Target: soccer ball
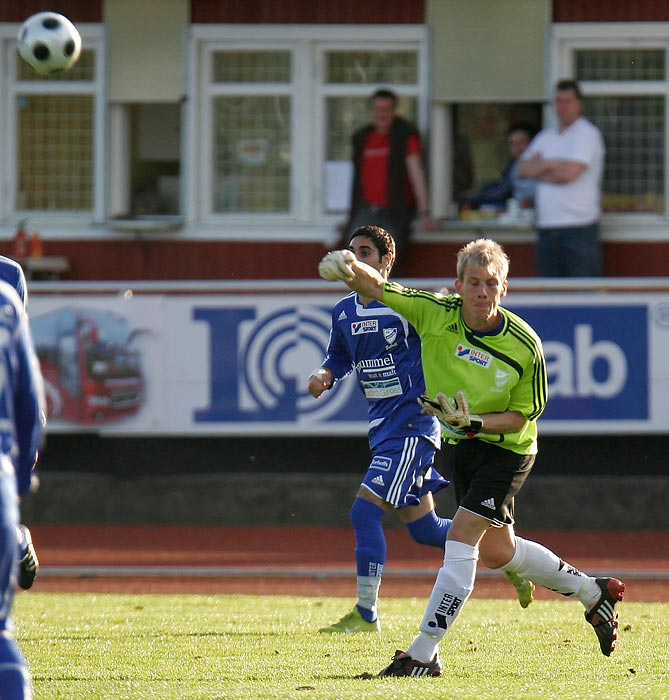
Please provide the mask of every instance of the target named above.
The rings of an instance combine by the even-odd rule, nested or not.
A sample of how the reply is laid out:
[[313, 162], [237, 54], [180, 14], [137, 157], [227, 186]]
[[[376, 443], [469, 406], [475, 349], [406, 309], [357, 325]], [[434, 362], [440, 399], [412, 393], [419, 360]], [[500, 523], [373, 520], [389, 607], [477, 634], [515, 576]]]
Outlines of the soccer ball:
[[25, 20], [18, 33], [18, 42], [19, 54], [38, 74], [47, 75], [67, 70], [73, 66], [80, 56], [82, 45], [80, 34], [74, 25], [63, 15], [53, 12], [39, 12]]

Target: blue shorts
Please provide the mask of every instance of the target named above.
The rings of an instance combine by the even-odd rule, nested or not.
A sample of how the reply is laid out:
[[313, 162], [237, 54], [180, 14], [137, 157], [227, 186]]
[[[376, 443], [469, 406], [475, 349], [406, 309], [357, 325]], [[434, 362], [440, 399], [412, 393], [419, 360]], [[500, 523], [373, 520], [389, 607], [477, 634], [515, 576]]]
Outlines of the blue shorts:
[[373, 449], [371, 463], [361, 484], [378, 497], [397, 508], [417, 504], [422, 496], [430, 492], [436, 492], [448, 486], [449, 482], [445, 479], [432, 467], [436, 450], [435, 445], [425, 438], [417, 436], [385, 440]]

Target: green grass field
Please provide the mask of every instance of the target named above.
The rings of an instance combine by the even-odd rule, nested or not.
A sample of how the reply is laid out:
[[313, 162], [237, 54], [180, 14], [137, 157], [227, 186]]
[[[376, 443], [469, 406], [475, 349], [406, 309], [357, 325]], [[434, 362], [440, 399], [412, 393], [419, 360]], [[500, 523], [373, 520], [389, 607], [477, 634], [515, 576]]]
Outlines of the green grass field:
[[319, 635], [316, 630], [346, 613], [352, 600], [292, 597], [53, 594], [32, 592], [18, 596], [14, 612], [18, 639], [34, 674], [35, 700], [265, 700], [295, 698], [302, 700], [484, 699], [623, 699], [656, 700], [669, 698], [669, 604], [621, 603], [621, 627], [617, 651], [608, 659], [600, 654], [595, 634], [584, 621], [581, 605], [572, 601], [537, 601], [525, 611], [514, 601], [472, 599], [440, 649], [445, 671], [439, 679], [355, 679], [356, 674], [376, 672], [389, 663], [396, 648], [404, 648], [411, 642], [425, 606], [424, 599], [382, 599], [381, 615], [384, 626], [381, 635]]

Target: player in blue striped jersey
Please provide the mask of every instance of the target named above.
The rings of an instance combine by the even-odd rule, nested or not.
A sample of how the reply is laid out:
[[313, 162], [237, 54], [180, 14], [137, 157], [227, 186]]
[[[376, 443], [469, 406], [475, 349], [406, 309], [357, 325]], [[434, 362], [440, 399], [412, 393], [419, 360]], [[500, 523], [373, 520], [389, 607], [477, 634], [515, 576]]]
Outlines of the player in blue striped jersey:
[[[433, 493], [449, 484], [432, 466], [441, 439], [439, 424], [434, 417], [421, 413], [418, 397], [425, 391], [421, 362], [420, 342], [415, 330], [402, 316], [385, 305], [352, 292], [337, 303], [332, 311], [332, 327], [326, 356], [321, 366], [309, 378], [309, 392], [316, 398], [352, 372], [356, 372], [359, 385], [368, 402], [369, 440], [372, 458], [350, 512], [356, 539], [357, 588], [358, 600], [354, 610], [332, 626], [324, 628], [320, 632], [343, 632], [376, 631], [380, 629], [377, 606], [382, 573], [386, 558], [386, 541], [381, 521], [387, 511], [394, 509], [416, 542], [443, 548], [450, 521], [435, 514]], [[349, 247], [359, 259], [372, 266], [387, 278], [394, 262], [395, 242], [385, 230], [372, 226], [357, 228], [351, 235]]]
[[42, 437], [42, 381], [38, 362], [34, 351], [24, 307], [15, 290], [5, 282], [0, 281], [0, 700], [25, 700], [32, 697], [31, 681], [26, 662], [13, 637], [13, 627], [9, 617], [15, 593], [18, 564], [16, 553], [16, 532], [19, 521], [18, 499], [30, 489], [33, 469]]
[[[29, 529], [24, 524], [19, 524], [17, 531], [19, 567], [18, 583], [24, 590], [32, 587], [39, 569], [39, 563]], [[0, 255], [0, 280], [4, 281], [14, 288], [26, 310], [28, 296], [26, 280], [23, 270], [19, 263], [10, 258]]]

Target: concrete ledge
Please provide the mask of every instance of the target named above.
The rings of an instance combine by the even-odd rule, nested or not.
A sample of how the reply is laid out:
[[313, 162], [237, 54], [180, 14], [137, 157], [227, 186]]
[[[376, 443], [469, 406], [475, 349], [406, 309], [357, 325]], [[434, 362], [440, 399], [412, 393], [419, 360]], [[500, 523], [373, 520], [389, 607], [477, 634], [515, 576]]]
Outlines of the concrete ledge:
[[[253, 474], [150, 476], [132, 478], [74, 472], [41, 473], [42, 485], [39, 492], [26, 498], [22, 508], [22, 519], [28, 523], [62, 524], [157, 525], [304, 525], [349, 526], [348, 513], [358, 487], [359, 477], [351, 474], [332, 476], [305, 474]], [[528, 480], [516, 502], [517, 527], [527, 530], [669, 530], [669, 477], [559, 477], [533, 476]], [[438, 511], [451, 516], [455, 507], [451, 488], [437, 494]], [[388, 517], [388, 526], [397, 524], [397, 518]]]

